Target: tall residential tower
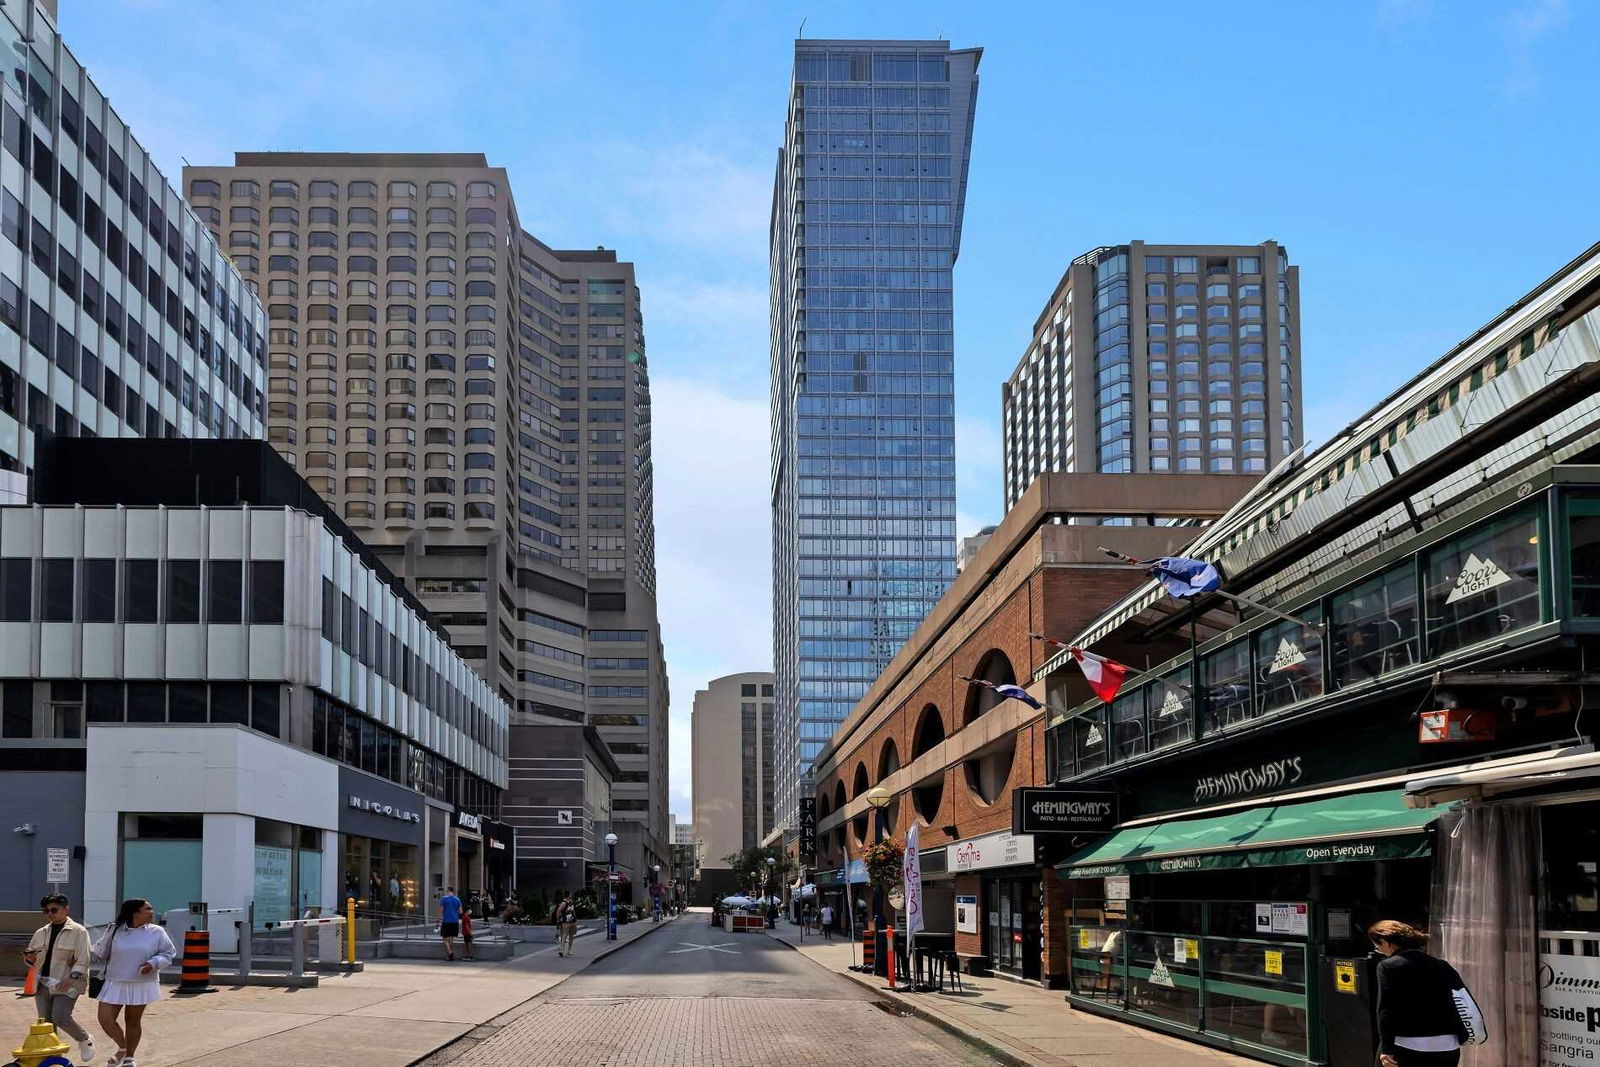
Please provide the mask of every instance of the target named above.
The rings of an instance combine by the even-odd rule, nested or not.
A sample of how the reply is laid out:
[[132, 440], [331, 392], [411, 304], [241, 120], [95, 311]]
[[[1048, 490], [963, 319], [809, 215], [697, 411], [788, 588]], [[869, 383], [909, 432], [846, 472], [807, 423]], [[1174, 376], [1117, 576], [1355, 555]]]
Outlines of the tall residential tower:
[[1003, 389], [1004, 503], [1009, 510], [1036, 477], [1046, 472], [1263, 474], [1301, 441], [1298, 270], [1275, 241], [1252, 245], [1149, 245], [1139, 241], [1096, 249], [1073, 260], [1037, 320], [1029, 348]]
[[947, 41], [796, 41], [796, 48], [783, 145], [778, 153], [770, 230], [773, 561], [776, 819], [790, 821], [807, 786], [811, 760], [955, 575], [952, 270], [959, 249], [981, 49], [951, 50]]
[[603, 827], [582, 824], [541, 785], [551, 772], [535, 738], [518, 730], [559, 720], [596, 726], [619, 765], [610, 804], [622, 864], [639, 873], [671, 862], [666, 793], [667, 684], [655, 600], [650, 398], [642, 316], [633, 267], [610, 250], [554, 250], [521, 228], [507, 173], [476, 153], [238, 153], [232, 166], [187, 168], [186, 188], [248, 279], [258, 286], [270, 320], [267, 436], [447, 627], [452, 645], [514, 706], [504, 820], [518, 828], [518, 876], [524, 889], [581, 886], [584, 862], [604, 860]]

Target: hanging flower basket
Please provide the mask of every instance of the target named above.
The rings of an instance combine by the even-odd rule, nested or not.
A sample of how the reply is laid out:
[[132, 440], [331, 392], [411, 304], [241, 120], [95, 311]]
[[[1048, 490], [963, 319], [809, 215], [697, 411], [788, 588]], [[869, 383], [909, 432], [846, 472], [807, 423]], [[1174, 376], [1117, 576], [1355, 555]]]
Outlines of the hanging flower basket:
[[869, 883], [874, 886], [887, 889], [900, 884], [903, 879], [903, 870], [904, 850], [902, 845], [892, 840], [885, 840], [867, 848], [863, 854], [863, 860], [868, 876]]

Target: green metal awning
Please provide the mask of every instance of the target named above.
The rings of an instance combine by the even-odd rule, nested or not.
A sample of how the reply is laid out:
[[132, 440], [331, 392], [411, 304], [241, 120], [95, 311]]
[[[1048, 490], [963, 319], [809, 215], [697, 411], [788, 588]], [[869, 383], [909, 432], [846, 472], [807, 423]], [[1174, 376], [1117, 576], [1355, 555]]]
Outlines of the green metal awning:
[[1441, 810], [1415, 810], [1404, 805], [1404, 789], [1333, 796], [1289, 804], [1263, 806], [1202, 819], [1177, 819], [1124, 828], [1056, 865], [1069, 878], [1241, 867], [1262, 867], [1425, 857], [1432, 849], [1425, 829]]

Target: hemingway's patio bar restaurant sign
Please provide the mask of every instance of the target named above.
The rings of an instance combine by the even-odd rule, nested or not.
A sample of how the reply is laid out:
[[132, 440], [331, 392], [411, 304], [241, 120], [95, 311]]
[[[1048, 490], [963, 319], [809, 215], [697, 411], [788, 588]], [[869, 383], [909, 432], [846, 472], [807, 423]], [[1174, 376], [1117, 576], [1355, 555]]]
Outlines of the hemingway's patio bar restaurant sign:
[[1052, 833], [1085, 834], [1109, 833], [1120, 821], [1119, 793], [1033, 787], [1021, 787], [1013, 791], [1013, 834], [1047, 834]]

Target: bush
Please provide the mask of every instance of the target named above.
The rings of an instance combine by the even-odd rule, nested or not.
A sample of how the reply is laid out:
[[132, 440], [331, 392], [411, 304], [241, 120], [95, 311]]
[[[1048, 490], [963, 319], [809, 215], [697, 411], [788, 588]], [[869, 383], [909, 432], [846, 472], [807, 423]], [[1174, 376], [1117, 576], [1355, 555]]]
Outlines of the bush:
[[543, 923], [549, 917], [550, 907], [542, 892], [535, 892], [521, 895], [518, 902], [527, 921], [533, 923]]
[[602, 914], [593, 889], [585, 889], [578, 892], [575, 897], [575, 906], [577, 917], [581, 919], [593, 919], [598, 917]]

